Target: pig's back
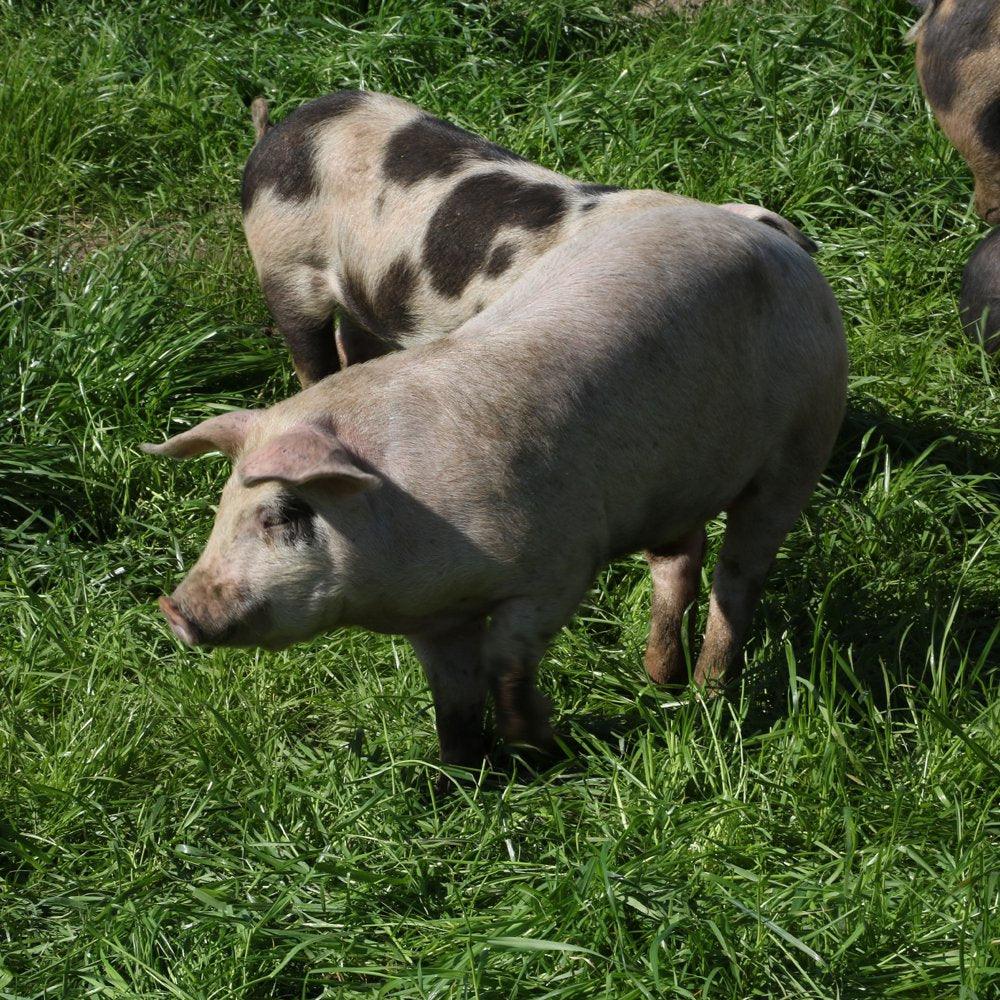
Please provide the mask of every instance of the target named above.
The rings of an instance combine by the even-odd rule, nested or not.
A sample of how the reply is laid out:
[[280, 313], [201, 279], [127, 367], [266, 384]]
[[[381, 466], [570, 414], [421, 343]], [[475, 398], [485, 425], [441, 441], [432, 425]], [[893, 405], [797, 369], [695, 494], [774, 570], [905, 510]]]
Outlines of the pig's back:
[[776, 448], [804, 426], [825, 440], [841, 422], [847, 357], [837, 306], [824, 280], [807, 255], [778, 233], [708, 206], [662, 209], [581, 235], [548, 253], [509, 293], [446, 339], [344, 371], [301, 395], [336, 391], [346, 431], [365, 443], [373, 462], [418, 501], [473, 541], [496, 563], [525, 572], [581, 560], [592, 568], [619, 554], [664, 542], [714, 515], [736, 496]]
[[307, 315], [328, 315], [336, 303], [385, 347], [410, 346], [445, 336], [491, 304], [555, 244], [633, 211], [687, 200], [657, 191], [620, 191], [605, 185], [582, 183], [542, 167], [391, 95], [343, 90], [304, 104], [267, 132], [254, 147], [244, 170], [242, 193], [245, 232], [259, 277], [276, 304]]
[[458, 331], [432, 365], [437, 414], [429, 418], [442, 432], [461, 424], [465, 443], [485, 479], [509, 483], [514, 507], [526, 496], [542, 499], [556, 522], [592, 516], [605, 525], [607, 547], [614, 553], [634, 548], [662, 517], [668, 535], [674, 522], [703, 521], [733, 499], [777, 444], [804, 424], [840, 425], [846, 376], [846, 350], [836, 300], [809, 257], [779, 234], [706, 205], [658, 210], [582, 235], [551, 252], [489, 310]]

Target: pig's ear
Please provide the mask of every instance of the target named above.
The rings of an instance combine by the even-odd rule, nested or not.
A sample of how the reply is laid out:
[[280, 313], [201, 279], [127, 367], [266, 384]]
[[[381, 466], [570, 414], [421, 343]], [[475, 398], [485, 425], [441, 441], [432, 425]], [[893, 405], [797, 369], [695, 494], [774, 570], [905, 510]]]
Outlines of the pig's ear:
[[160, 444], [141, 444], [141, 450], [149, 454], [161, 455], [176, 459], [189, 458], [216, 451], [232, 458], [241, 450], [249, 429], [256, 419], [256, 413], [246, 410], [234, 410], [205, 420], [193, 428], [175, 436]]
[[732, 213], [740, 215], [754, 220], [777, 230], [785, 235], [808, 253], [814, 256], [818, 251], [818, 246], [795, 225], [783, 217], [776, 213], [759, 206], [740, 203], [728, 203], [719, 206]]
[[341, 493], [352, 493], [371, 488], [379, 483], [378, 477], [363, 470], [335, 435], [324, 429], [303, 424], [271, 439], [245, 457], [239, 466], [240, 482], [249, 487], [268, 481], [275, 481], [292, 487], [323, 482]]

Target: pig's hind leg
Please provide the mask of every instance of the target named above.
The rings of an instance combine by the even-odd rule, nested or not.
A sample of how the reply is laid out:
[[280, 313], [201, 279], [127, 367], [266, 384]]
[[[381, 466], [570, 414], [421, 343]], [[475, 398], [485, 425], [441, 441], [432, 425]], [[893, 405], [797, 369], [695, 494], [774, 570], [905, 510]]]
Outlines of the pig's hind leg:
[[263, 292], [276, 326], [286, 343], [296, 372], [303, 389], [340, 369], [334, 332], [334, 301], [318, 271], [304, 267], [290, 270], [285, 274], [265, 275], [262, 279]]
[[813, 492], [821, 467], [803, 466], [796, 462], [763, 471], [753, 480], [727, 509], [726, 531], [714, 573], [704, 641], [697, 661], [694, 680], [697, 684], [715, 690], [737, 679], [742, 656], [742, 647], [763, 589], [765, 578], [780, 547]]
[[477, 768], [482, 764], [487, 752], [487, 740], [484, 731], [484, 713], [488, 682], [487, 674], [483, 665], [482, 652], [485, 627], [482, 620], [462, 628], [408, 637], [423, 668], [431, 689], [435, 708], [435, 718], [442, 763]]
[[[683, 646], [682, 633], [685, 613], [697, 600], [700, 583], [700, 577], [707, 539], [703, 527], [666, 546], [645, 552], [652, 578], [650, 629], [644, 660], [647, 674], [655, 684], [684, 686], [688, 680], [687, 664]], [[695, 616], [693, 610], [688, 619], [689, 649], [694, 647]]]

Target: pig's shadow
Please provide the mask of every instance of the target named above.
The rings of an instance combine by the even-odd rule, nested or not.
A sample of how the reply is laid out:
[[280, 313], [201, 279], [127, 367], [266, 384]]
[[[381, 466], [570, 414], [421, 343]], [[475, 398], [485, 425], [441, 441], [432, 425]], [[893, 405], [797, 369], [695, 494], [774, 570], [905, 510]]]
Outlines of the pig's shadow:
[[925, 414], [903, 420], [889, 413], [879, 401], [871, 398], [862, 398], [848, 407], [836, 447], [826, 474], [838, 480], [844, 476], [858, 451], [866, 434], [873, 431], [885, 444], [891, 457], [900, 464], [915, 460], [931, 448], [933, 462], [945, 466], [957, 475], [978, 475], [986, 477], [977, 484], [977, 490], [995, 498], [1000, 498], [1000, 458], [995, 435], [967, 428], [957, 428], [938, 416]]

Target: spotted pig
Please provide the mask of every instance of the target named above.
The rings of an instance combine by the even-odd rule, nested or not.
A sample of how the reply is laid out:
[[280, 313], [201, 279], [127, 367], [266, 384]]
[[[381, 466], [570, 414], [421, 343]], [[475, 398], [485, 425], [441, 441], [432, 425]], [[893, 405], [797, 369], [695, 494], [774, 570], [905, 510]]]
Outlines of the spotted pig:
[[811, 493], [831, 450], [844, 411], [847, 365], [845, 339], [835, 298], [808, 255], [781, 234], [711, 206], [683, 203], [629, 214], [563, 241], [525, 270], [519, 280], [451, 335], [347, 369], [266, 410], [228, 412], [145, 450], [179, 459], [219, 450], [234, 461], [207, 545], [194, 567], [161, 607], [176, 635], [189, 644], [281, 647], [348, 624], [409, 636], [433, 691], [442, 760], [478, 766], [485, 752], [484, 704], [491, 689], [502, 738], [544, 745], [550, 740], [548, 703], [535, 690], [535, 672], [549, 639], [569, 621], [602, 566], [629, 553], [645, 550], [654, 580], [646, 667], [653, 681], [687, 682], [681, 632], [685, 611], [698, 595], [707, 521], [725, 510], [728, 516], [694, 680], [711, 687], [734, 675], [769, 565]]
[[[268, 306], [289, 348], [302, 385], [308, 385], [344, 365], [438, 338], [456, 329], [508, 289], [545, 252], [583, 229], [637, 210], [685, 203], [689, 200], [657, 191], [623, 191], [607, 185], [578, 182], [546, 169], [393, 96], [372, 92], [342, 91], [308, 102], [271, 127], [265, 101], [255, 100], [252, 112], [258, 139], [243, 172], [242, 199], [245, 232]], [[778, 229], [811, 252], [815, 247], [795, 226], [773, 213], [750, 205], [731, 208]], [[332, 326], [336, 306], [339, 314], [336, 335]]]
[[969, 165], [975, 180], [974, 203], [976, 212], [989, 223], [1000, 223], [1000, 2], [996, 0], [911, 0], [923, 13], [908, 35], [916, 45], [916, 65], [922, 89], [943, 131]]

